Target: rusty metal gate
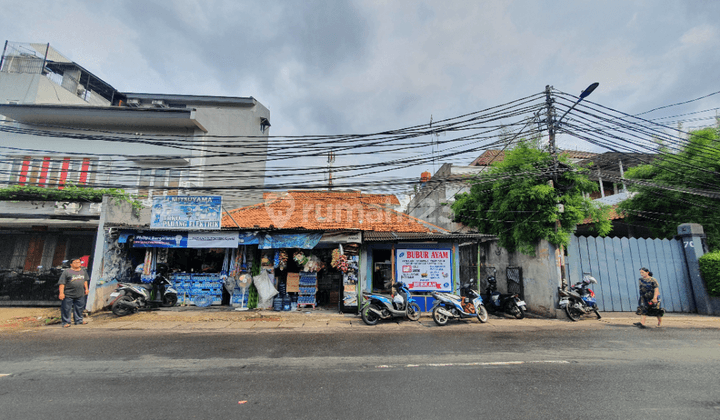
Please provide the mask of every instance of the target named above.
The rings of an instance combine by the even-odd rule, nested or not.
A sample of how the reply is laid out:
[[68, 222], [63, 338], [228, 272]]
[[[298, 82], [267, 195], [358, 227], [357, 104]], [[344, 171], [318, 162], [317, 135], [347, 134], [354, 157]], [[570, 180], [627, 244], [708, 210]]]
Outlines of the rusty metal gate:
[[523, 300], [524, 298], [524, 291], [522, 275], [522, 267], [506, 267], [507, 287], [508, 293], [514, 294], [518, 293]]
[[468, 243], [459, 245], [459, 280], [458, 284], [461, 285], [477, 279], [478, 272], [477, 267], [478, 246], [477, 243]]

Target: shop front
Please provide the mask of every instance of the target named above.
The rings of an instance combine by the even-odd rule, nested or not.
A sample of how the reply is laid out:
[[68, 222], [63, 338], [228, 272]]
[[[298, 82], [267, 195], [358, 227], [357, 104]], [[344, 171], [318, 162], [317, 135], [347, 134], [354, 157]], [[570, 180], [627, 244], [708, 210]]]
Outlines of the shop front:
[[433, 304], [432, 291], [458, 293], [461, 285], [471, 281], [471, 278], [460, 279], [460, 258], [459, 247], [462, 242], [486, 240], [491, 235], [469, 234], [441, 234], [378, 232], [364, 232], [363, 257], [368, 262], [361, 267], [365, 276], [360, 288], [364, 291], [375, 293], [390, 293], [392, 284], [398, 281], [406, 284], [423, 312], [429, 311]]
[[178, 304], [204, 307], [226, 305], [242, 308], [270, 308], [284, 310], [310, 308], [336, 309], [347, 312], [357, 312], [357, 290], [359, 267], [360, 234], [356, 232], [288, 232], [206, 231], [190, 232], [176, 231], [150, 232], [135, 230], [124, 230], [119, 233], [117, 241], [125, 246], [125, 266], [130, 267], [117, 281], [140, 282], [151, 282], [155, 275], [158, 264], [166, 264], [170, 271], [170, 278], [179, 294]]

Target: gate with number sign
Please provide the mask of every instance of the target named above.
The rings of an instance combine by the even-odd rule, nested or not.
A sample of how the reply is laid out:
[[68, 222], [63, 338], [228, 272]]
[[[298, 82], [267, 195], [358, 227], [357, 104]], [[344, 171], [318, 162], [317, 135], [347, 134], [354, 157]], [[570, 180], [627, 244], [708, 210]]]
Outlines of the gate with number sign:
[[646, 266], [659, 283], [662, 306], [669, 312], [697, 312], [687, 268], [681, 240], [656, 239], [572, 237], [568, 248], [568, 283], [573, 284], [581, 280], [584, 273], [590, 273], [599, 282], [591, 288], [595, 291], [599, 310], [609, 312], [636, 312], [639, 295], [638, 287], [639, 269]]

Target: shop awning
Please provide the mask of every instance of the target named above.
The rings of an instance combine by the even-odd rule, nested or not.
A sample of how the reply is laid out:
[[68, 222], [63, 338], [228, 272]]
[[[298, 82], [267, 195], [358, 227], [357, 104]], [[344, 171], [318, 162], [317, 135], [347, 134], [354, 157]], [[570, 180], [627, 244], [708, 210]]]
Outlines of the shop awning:
[[386, 232], [368, 231], [363, 233], [363, 238], [365, 242], [386, 242], [409, 241], [441, 241], [445, 242], [460, 241], [485, 241], [498, 239], [497, 237], [489, 234], [469, 233], [443, 234], [439, 233], [435, 234], [434, 233], [402, 232]]

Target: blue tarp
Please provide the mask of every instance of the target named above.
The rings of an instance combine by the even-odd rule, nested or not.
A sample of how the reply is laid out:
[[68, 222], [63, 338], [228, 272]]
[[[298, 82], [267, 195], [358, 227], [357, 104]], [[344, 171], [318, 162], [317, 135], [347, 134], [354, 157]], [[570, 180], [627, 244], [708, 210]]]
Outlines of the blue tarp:
[[290, 248], [313, 249], [316, 246], [322, 237], [322, 233], [298, 233], [294, 234], [263, 234], [259, 235], [259, 249], [265, 249]]

